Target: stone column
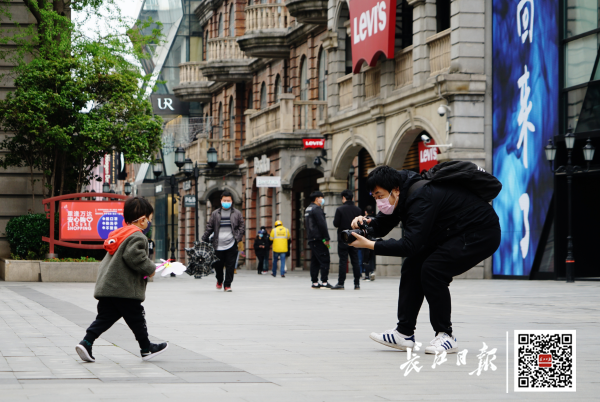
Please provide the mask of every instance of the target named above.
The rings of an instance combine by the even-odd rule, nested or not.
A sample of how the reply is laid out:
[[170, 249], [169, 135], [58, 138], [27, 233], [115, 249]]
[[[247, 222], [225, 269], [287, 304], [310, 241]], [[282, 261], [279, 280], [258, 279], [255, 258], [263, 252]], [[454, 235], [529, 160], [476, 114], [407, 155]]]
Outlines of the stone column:
[[293, 133], [294, 129], [294, 107], [293, 103], [295, 98], [294, 94], [285, 93], [280, 95], [280, 133]]
[[[320, 191], [324, 192], [325, 204], [324, 212], [325, 210], [327, 224], [331, 241], [330, 244], [330, 252], [331, 260], [330, 273], [338, 273], [339, 258], [337, 252], [337, 245], [338, 241], [337, 236], [337, 230], [333, 225], [333, 221], [335, 216], [335, 212], [338, 207], [342, 205], [341, 198], [341, 192], [347, 188], [347, 180], [340, 180], [333, 178], [322, 178], [317, 180], [320, 186]], [[334, 281], [333, 277], [330, 281]]]
[[436, 7], [435, 0], [408, 0], [408, 4], [413, 7], [413, 86], [417, 87], [422, 86], [430, 75], [429, 50], [426, 40], [428, 37], [436, 33]]
[[451, 4], [451, 72], [456, 72], [474, 74], [485, 74], [485, 69], [484, 61], [485, 51], [485, 1], [481, 0], [461, 1], [453, 0]]

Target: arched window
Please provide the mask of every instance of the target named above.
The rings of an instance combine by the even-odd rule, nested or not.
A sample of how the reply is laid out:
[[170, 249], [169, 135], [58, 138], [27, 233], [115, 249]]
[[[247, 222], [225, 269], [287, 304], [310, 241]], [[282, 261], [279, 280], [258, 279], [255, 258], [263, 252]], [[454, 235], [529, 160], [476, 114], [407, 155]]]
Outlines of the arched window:
[[274, 103], [278, 103], [280, 99], [280, 96], [282, 92], [282, 88], [280, 75], [278, 74], [276, 77], [274, 91]]
[[266, 85], [263, 81], [261, 88], [260, 97], [260, 108], [263, 109], [267, 108], [267, 92]]
[[300, 77], [300, 98], [305, 101], [308, 100], [308, 89], [309, 85], [308, 76], [307, 57], [303, 57], [301, 64]]
[[223, 13], [219, 14], [218, 27], [218, 37], [222, 37], [223, 35], [224, 30], [223, 21]]
[[229, 139], [235, 139], [235, 114], [234, 101], [233, 97], [230, 98], [229, 107]]
[[218, 138], [221, 139], [223, 138], [223, 121], [224, 123], [223, 114], [223, 107], [222, 103], [219, 103], [218, 114], [218, 125], [219, 127], [217, 128], [218, 134], [219, 132]]
[[231, 37], [235, 37], [235, 3], [232, 3], [231, 8], [230, 6], [229, 21], [229, 36]]
[[322, 47], [319, 53], [319, 66], [318, 70], [319, 88], [319, 101], [323, 101], [327, 100], [327, 53]]

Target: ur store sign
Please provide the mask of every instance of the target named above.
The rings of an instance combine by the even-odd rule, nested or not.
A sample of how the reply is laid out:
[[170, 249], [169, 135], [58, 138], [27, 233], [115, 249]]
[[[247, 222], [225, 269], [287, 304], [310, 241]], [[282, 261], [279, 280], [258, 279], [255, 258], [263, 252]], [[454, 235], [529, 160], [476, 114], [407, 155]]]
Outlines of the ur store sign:
[[395, 36], [396, 4], [396, 0], [349, 0], [351, 28], [353, 71], [356, 74], [360, 72], [363, 62], [367, 62], [371, 66], [375, 66], [381, 54], [389, 58], [394, 58]]
[[59, 236], [61, 241], [95, 241], [104, 240], [108, 237], [109, 233], [123, 226], [123, 214], [124, 202], [108, 201], [60, 201], [60, 227]]
[[419, 159], [419, 173], [430, 169], [434, 166], [438, 164], [437, 158], [438, 150], [435, 142], [432, 138], [429, 143], [421, 142], [418, 143]]

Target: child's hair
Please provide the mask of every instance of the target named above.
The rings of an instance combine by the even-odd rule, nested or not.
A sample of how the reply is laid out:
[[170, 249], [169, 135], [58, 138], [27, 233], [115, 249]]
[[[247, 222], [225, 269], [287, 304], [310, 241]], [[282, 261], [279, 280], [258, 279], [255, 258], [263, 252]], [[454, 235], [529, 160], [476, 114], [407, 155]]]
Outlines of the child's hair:
[[134, 197], [129, 199], [125, 202], [124, 209], [124, 221], [129, 224], [144, 216], [149, 218], [151, 214], [153, 214], [154, 210], [152, 206], [145, 198], [139, 197]]

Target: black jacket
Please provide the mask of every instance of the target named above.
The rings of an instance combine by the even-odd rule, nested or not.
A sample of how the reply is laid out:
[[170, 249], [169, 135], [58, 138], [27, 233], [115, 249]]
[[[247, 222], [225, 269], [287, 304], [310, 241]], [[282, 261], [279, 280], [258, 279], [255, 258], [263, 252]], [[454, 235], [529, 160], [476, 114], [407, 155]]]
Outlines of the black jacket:
[[409, 257], [415, 255], [425, 247], [431, 247], [441, 243], [446, 239], [453, 236], [481, 228], [499, 227], [499, 220], [493, 208], [486, 202], [475, 194], [459, 186], [431, 182], [416, 191], [408, 197], [408, 190], [412, 184], [420, 180], [420, 176], [416, 173], [404, 171], [408, 177], [401, 190], [398, 204], [392, 215], [385, 215], [380, 213], [372, 220], [371, 225], [374, 229], [376, 237], [381, 237], [386, 235], [402, 221], [404, 231], [403, 238], [399, 240], [394, 239], [377, 241], [374, 250], [377, 255]]
[[344, 204], [336, 209], [333, 225], [338, 229], [338, 234], [345, 230], [351, 229], [351, 225], [353, 220], [358, 216], [362, 215], [361, 209], [355, 205], [353, 201], [346, 201]]
[[305, 210], [305, 227], [308, 241], [317, 240], [321, 241], [324, 239], [328, 242], [330, 239], [324, 212], [321, 207], [316, 205], [315, 203], [311, 203]]
[[[271, 243], [268, 237], [269, 236], [263, 235], [262, 239], [257, 237], [254, 243], [254, 247], [255, 253], [257, 257], [263, 257], [268, 255]], [[260, 248], [261, 245], [266, 247]]]

